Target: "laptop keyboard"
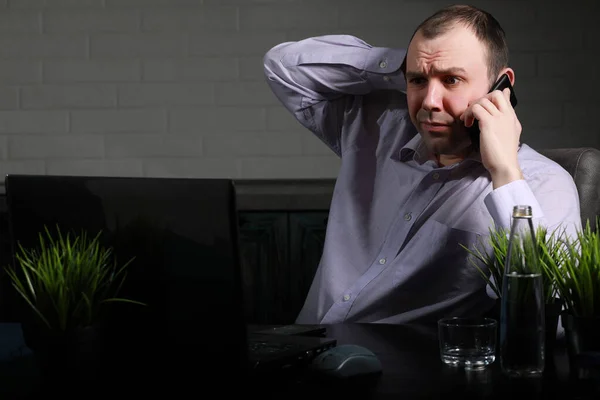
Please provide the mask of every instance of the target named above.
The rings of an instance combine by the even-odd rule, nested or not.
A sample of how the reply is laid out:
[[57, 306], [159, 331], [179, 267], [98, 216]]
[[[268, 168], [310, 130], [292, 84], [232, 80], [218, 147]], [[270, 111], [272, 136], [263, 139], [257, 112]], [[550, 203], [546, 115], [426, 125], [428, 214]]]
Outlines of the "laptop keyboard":
[[257, 341], [249, 343], [249, 351], [256, 355], [263, 355], [272, 354], [288, 350], [293, 348], [296, 346], [293, 344], [275, 343], [270, 343], [264, 342]]

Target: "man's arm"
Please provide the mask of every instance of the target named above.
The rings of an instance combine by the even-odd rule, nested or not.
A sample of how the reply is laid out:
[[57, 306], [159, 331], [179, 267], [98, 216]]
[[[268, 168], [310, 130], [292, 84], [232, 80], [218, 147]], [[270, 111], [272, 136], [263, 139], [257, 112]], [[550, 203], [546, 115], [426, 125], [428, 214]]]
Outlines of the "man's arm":
[[268, 51], [264, 57], [264, 71], [269, 85], [276, 96], [301, 124], [314, 133], [341, 157], [342, 150], [342, 139], [341, 135], [346, 109], [352, 106], [354, 96], [365, 95], [376, 89], [390, 89], [405, 91], [406, 82], [400, 68], [405, 55], [405, 50], [374, 47], [353, 36], [347, 35], [327, 35], [294, 42], [281, 43]]
[[582, 228], [579, 197], [576, 186], [571, 176], [565, 171], [558, 167], [550, 168], [545, 171], [540, 170], [530, 174], [526, 173], [527, 178], [513, 181], [498, 188], [489, 193], [485, 199], [485, 205], [492, 216], [497, 227], [501, 227], [505, 229], [510, 229], [512, 210], [515, 205], [528, 205], [532, 206], [533, 220], [535, 226], [542, 225], [548, 229], [548, 234], [552, 234], [556, 230], [557, 234], [564, 234], [572, 238], [576, 237], [576, 232]]
[[473, 118], [478, 119], [481, 129], [481, 158], [492, 179], [493, 191], [485, 198], [485, 203], [497, 226], [506, 229], [510, 228], [513, 206], [518, 205], [528, 205], [532, 207], [534, 225], [542, 225], [547, 228], [550, 235], [557, 229], [572, 238], [581, 227], [580, 206], [579, 198], [575, 184], [570, 174], [557, 164], [545, 158], [541, 158], [528, 148], [523, 152], [518, 152], [522, 127], [510, 102], [510, 89], [506, 88], [502, 91], [493, 91], [471, 105], [461, 117], [467, 126], [471, 125]]

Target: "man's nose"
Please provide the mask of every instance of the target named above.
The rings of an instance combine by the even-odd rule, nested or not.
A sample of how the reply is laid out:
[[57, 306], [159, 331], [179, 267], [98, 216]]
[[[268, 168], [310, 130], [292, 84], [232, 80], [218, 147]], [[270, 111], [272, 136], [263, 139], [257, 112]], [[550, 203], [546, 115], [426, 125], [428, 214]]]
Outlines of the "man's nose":
[[425, 96], [423, 100], [422, 108], [428, 111], [442, 111], [442, 88], [438, 87], [440, 86], [434, 82], [430, 82], [427, 87]]

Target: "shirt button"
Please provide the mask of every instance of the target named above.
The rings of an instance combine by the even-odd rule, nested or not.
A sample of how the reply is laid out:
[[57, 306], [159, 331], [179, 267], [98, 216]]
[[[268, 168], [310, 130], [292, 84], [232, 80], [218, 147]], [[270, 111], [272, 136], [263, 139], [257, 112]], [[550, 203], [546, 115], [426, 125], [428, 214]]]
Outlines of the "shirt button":
[[382, 258], [379, 260], [379, 264], [384, 265], [386, 263], [386, 259], [385, 258]]
[[439, 178], [440, 174], [436, 172], [436, 174], [435, 172], [432, 176], [434, 180], [437, 180]]
[[379, 67], [383, 69], [387, 67], [387, 63], [384, 59], [384, 61], [382, 61], [379, 63]]
[[347, 294], [343, 296], [343, 300], [346, 301], [350, 300], [350, 298], [351, 296]]
[[404, 219], [407, 221], [409, 221], [413, 218], [412, 217], [411, 213], [407, 213], [404, 215]]
[[383, 75], [383, 79], [385, 82], [389, 82], [390, 81], [390, 77], [386, 75], [384, 77]]

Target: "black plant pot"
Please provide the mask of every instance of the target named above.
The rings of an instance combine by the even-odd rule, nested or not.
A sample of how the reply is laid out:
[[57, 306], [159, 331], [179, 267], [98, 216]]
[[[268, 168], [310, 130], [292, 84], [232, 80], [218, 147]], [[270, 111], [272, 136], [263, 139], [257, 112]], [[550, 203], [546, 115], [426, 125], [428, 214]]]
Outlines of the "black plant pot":
[[570, 365], [572, 370], [582, 367], [587, 368], [600, 368], [600, 317], [578, 317], [568, 313], [561, 313], [561, 320], [564, 328]]
[[23, 337], [26, 344], [32, 352], [38, 369], [40, 388], [44, 393], [54, 393], [77, 392], [81, 389], [95, 384], [100, 377], [102, 365], [102, 342], [99, 330], [94, 327], [75, 328], [65, 332], [56, 332], [38, 324], [22, 324]]
[[559, 318], [561, 314], [563, 306], [563, 301], [557, 300], [554, 302], [545, 304], [545, 361], [547, 367], [554, 366], [554, 355], [556, 347], [556, 343]]

